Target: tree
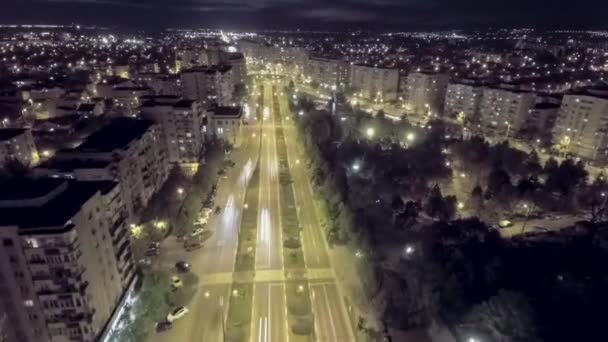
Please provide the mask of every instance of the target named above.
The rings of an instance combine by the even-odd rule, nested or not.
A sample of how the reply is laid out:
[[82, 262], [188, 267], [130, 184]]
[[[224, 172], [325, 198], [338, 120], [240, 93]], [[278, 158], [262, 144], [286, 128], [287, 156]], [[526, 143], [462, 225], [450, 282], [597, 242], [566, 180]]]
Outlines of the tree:
[[505, 186], [511, 186], [511, 182], [510, 177], [502, 168], [495, 164], [495, 166], [490, 173], [488, 179], [487, 189], [492, 196], [496, 196], [503, 190]]
[[501, 342], [529, 342], [540, 341], [536, 328], [532, 309], [528, 301], [527, 297], [519, 293], [504, 290], [500, 290], [498, 294], [479, 304], [473, 307], [469, 314], [465, 318], [465, 331], [462, 335], [470, 334], [478, 336], [488, 336], [492, 341]]
[[484, 205], [483, 190], [480, 185], [476, 185], [473, 189], [470, 196], [469, 205], [474, 211], [476, 215], [479, 215]]

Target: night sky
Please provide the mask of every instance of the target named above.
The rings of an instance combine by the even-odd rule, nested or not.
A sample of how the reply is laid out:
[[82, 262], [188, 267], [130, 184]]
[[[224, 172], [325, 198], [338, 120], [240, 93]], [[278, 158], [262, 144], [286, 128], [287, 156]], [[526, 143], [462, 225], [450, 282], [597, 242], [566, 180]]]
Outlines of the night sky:
[[238, 29], [273, 29], [277, 28], [328, 29], [427, 29], [460, 28], [514, 27], [557, 28], [608, 28], [608, 0], [340, 0], [113, 0], [2, 0], [0, 7], [0, 24], [65, 24], [74, 23], [149, 29], [172, 27], [200, 27]]

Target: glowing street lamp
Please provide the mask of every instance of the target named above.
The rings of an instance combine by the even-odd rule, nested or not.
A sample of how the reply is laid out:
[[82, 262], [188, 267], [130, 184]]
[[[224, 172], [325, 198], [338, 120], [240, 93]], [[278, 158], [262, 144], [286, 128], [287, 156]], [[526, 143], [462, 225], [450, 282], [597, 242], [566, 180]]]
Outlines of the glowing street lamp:
[[372, 127], [368, 128], [367, 127], [366, 134], [370, 139], [374, 137], [375, 132], [374, 128], [370, 128]]
[[410, 132], [411, 133], [407, 133], [406, 138], [407, 141], [409, 142], [413, 142], [415, 139], [415, 134]]
[[183, 195], [184, 191], [185, 190], [181, 187], [178, 187], [177, 190], [177, 194], [179, 195]]
[[407, 245], [404, 250], [405, 255], [408, 256], [413, 254], [415, 250], [413, 246], [409, 245]]
[[464, 203], [462, 202], [458, 202], [457, 207], [460, 211], [461, 210], [464, 208]]

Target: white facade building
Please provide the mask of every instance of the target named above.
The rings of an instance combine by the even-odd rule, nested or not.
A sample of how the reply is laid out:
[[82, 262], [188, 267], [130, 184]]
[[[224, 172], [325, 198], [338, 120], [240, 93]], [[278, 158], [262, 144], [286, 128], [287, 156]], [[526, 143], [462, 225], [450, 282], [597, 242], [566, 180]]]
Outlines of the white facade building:
[[11, 313], [8, 318], [19, 341], [44, 342], [95, 341], [102, 333], [134, 276], [129, 240], [125, 225], [119, 221], [125, 215], [118, 196], [117, 182], [83, 182], [44, 178], [35, 180], [22, 180], [3, 185], [3, 191], [0, 195], [0, 253], [2, 261], [0, 265], [0, 284], [3, 289], [3, 310]]
[[60, 150], [53, 158], [41, 164], [34, 170], [36, 174], [72, 178], [83, 180], [115, 180], [121, 185], [121, 195], [131, 218], [135, 217], [147, 204], [153, 194], [159, 190], [169, 175], [169, 165], [166, 147], [162, 138], [162, 128], [152, 121], [123, 118], [117, 118], [88, 137], [81, 145], [73, 149]]
[[224, 140], [235, 146], [239, 146], [242, 142], [243, 136], [242, 138], [243, 114], [242, 107], [238, 106], [231, 107], [225, 106], [218, 106], [220, 107], [211, 108], [208, 113], [208, 127], [207, 134]]
[[181, 73], [181, 82], [183, 89], [183, 97], [190, 99], [200, 101], [207, 107], [213, 104], [226, 105], [230, 104], [232, 100], [234, 89], [234, 82], [231, 66], [218, 66], [216, 67], [198, 67], [185, 70]]
[[480, 109], [480, 123], [485, 134], [503, 136], [506, 138], [511, 136], [522, 128], [524, 124], [528, 119], [530, 110], [533, 109], [537, 99], [536, 93], [515, 90], [513, 89], [491, 88], [484, 89], [482, 101]]
[[484, 87], [478, 84], [470, 83], [453, 82], [448, 84], [446, 92], [444, 114], [449, 117], [459, 117], [461, 114], [467, 121], [478, 122], [479, 118], [479, 113]]
[[162, 130], [161, 140], [166, 144], [168, 152], [168, 159], [170, 163], [186, 164], [199, 162], [203, 152], [204, 132], [204, 124], [205, 111], [200, 102], [191, 100], [184, 100], [178, 97], [163, 96], [161, 97], [150, 97], [142, 106], [142, 116], [159, 124]]
[[406, 92], [407, 104], [406, 108], [412, 113], [419, 116], [429, 116], [429, 114], [435, 116], [443, 116], [444, 105], [449, 75], [440, 73], [422, 72], [412, 72], [407, 77], [407, 87]]
[[350, 86], [360, 93], [362, 97], [380, 102], [385, 101], [396, 100], [399, 84], [399, 71], [395, 68], [386, 68], [363, 65], [352, 64], [350, 67]]
[[608, 160], [608, 90], [596, 89], [589, 89], [583, 92], [565, 95], [558, 113], [553, 130], [553, 139], [555, 144], [560, 145], [567, 152], [589, 160], [599, 160], [604, 161]]

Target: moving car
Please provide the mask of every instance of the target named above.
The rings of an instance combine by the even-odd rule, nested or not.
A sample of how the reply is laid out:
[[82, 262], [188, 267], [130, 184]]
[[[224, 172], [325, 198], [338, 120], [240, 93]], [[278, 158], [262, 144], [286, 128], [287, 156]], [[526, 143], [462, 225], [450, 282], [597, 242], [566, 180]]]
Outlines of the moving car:
[[167, 322], [171, 323], [176, 320], [186, 315], [189, 311], [187, 308], [188, 307], [178, 307], [172, 312], [167, 315]]
[[188, 263], [184, 261], [178, 261], [175, 265], [176, 268], [179, 273], [185, 273], [190, 271], [191, 265]]

